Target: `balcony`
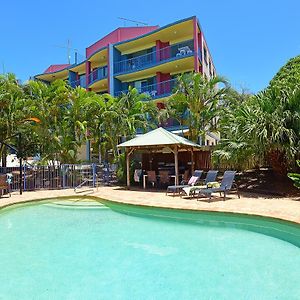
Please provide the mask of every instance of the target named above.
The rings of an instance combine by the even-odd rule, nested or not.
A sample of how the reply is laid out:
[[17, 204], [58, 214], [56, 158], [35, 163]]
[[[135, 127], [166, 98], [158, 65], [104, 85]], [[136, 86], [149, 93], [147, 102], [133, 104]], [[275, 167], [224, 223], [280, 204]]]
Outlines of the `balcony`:
[[153, 51], [147, 54], [128, 59], [117, 62], [114, 65], [114, 74], [120, 74], [129, 72], [133, 72], [147, 68], [151, 67], [151, 66], [165, 62], [179, 59], [194, 55], [194, 44], [193, 40], [189, 40], [166, 47], [156, 51]]
[[86, 76], [84, 76], [82, 75], [79, 79], [74, 81], [70, 82], [70, 86], [73, 88], [75, 88], [79, 86], [83, 88], [86, 88]]
[[[172, 79], [170, 80], [161, 82], [149, 85], [143, 86], [142, 87], [137, 89], [141, 94], [145, 94], [151, 98], [154, 99], [162, 98], [171, 95], [177, 81], [177, 79]], [[115, 96], [118, 97], [122, 95], [123, 94], [127, 94], [128, 90], [122, 90], [124, 91], [119, 91], [115, 93]]]
[[89, 85], [90, 85], [97, 81], [101, 80], [105, 78], [107, 78], [108, 73], [107, 70], [107, 66], [103, 66], [105, 67], [101, 67], [94, 70], [89, 74]]

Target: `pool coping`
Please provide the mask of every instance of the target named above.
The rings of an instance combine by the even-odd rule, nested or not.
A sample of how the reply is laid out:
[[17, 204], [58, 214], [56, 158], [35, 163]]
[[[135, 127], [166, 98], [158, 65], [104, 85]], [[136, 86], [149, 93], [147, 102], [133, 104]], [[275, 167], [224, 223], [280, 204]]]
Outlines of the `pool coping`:
[[[299, 207], [299, 216], [283, 216], [279, 214], [273, 213], [267, 213], [263, 211], [259, 212], [256, 212], [238, 209], [239, 208], [232, 209], [227, 207], [223, 208], [217, 207], [213, 207], [209, 208], [205, 207], [185, 207], [185, 205], [177, 205], [175, 202], [170, 205], [166, 202], [165, 204], [159, 203], [148, 203], [144, 201], [140, 200], [136, 200], [134, 202], [127, 200], [121, 200], [114, 197], [110, 197], [97, 191], [94, 191], [94, 194], [82, 194], [78, 195], [72, 190], [68, 191], [67, 195], [60, 195], [62, 192], [62, 190], [52, 190], [52, 195], [45, 197], [36, 197], [40, 192], [35, 192], [34, 197], [28, 197], [24, 199], [19, 199], [16, 197], [6, 198], [10, 200], [5, 203], [1, 203], [3, 198], [0, 198], [0, 211], [5, 208], [11, 207], [15, 205], [20, 205], [28, 203], [51, 200], [57, 198], [64, 200], [69, 199], [74, 199], [87, 198], [97, 200], [102, 200], [107, 201], [113, 203], [117, 203], [126, 205], [153, 208], [170, 209], [187, 211], [198, 212], [196, 211], [202, 212], [235, 214], [243, 216], [247, 216], [262, 217], [281, 221], [285, 221], [293, 224], [300, 225], [300, 202], [295, 201]], [[133, 191], [136, 193], [142, 193], [142, 191]], [[277, 199], [273, 199], [274, 202], [279, 200]], [[155, 195], [154, 191], [151, 195]], [[268, 199], [271, 201], [272, 199]]]

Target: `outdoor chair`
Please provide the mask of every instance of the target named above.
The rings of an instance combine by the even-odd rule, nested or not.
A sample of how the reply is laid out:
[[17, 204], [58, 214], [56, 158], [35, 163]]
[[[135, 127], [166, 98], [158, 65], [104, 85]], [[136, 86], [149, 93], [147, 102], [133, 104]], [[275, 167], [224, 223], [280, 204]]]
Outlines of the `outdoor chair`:
[[135, 169], [134, 174], [134, 180], [137, 184], [138, 183], [141, 181], [142, 173], [142, 169]]
[[10, 191], [10, 186], [7, 180], [7, 178], [6, 174], [1, 174], [0, 177], [0, 197], [6, 193], [10, 194], [9, 195], [9, 197], [11, 196]]
[[189, 179], [189, 170], [185, 170], [185, 171], [182, 178], [182, 182], [180, 183], [184, 184], [187, 184]]
[[225, 171], [223, 177], [223, 178], [219, 187], [203, 188], [195, 189], [195, 193], [199, 195], [203, 195], [209, 198], [209, 202], [211, 200], [212, 194], [213, 193], [219, 192], [221, 197], [222, 192], [223, 194], [223, 199], [225, 202], [226, 198], [226, 194], [228, 194], [234, 187], [237, 191], [238, 197], [240, 198], [237, 185], [234, 182], [236, 171]]
[[176, 193], [180, 194], [180, 193], [183, 188], [192, 186], [198, 183], [202, 175], [203, 171], [204, 170], [195, 170], [193, 175], [189, 180], [187, 184], [186, 184], [183, 182], [182, 181], [180, 185], [176, 185], [168, 186], [167, 188], [166, 195], [172, 192], [174, 197]]
[[157, 185], [157, 181], [156, 172], [154, 171], [147, 171], [147, 181], [152, 184], [152, 187], [154, 187], [154, 185]]
[[217, 177], [218, 171], [216, 170], [209, 170], [207, 173], [207, 174], [202, 186], [194, 186], [186, 187], [182, 189], [182, 193], [180, 193], [180, 196], [194, 196], [199, 189], [203, 188], [207, 188], [207, 185], [210, 183], [215, 182], [215, 181]]
[[162, 187], [162, 185], [166, 185], [170, 182], [170, 178], [169, 171], [159, 171], [159, 183]]

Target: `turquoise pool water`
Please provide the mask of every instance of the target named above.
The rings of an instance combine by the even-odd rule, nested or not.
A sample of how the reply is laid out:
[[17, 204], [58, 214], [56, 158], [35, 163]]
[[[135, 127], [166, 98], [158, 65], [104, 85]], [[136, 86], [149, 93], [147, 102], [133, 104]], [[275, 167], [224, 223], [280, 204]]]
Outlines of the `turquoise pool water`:
[[[81, 202], [75, 209], [71, 206], [43, 203], [2, 210], [0, 214], [0, 299], [300, 299], [300, 247], [300, 228], [283, 222], [279, 223], [259, 218], [243, 218], [232, 215], [195, 213], [153, 209], [142, 209], [110, 204], [111, 208], [95, 203], [88, 204]], [[291, 242], [284, 241], [273, 236], [287, 236]], [[260, 234], [260, 230], [271, 235]]]

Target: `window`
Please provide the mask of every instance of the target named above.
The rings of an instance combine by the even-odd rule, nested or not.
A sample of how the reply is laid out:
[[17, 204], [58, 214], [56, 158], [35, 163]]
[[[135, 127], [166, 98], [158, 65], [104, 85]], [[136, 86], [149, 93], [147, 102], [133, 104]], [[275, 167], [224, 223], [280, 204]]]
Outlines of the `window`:
[[208, 63], [207, 58], [207, 50], [205, 46], [203, 50], [204, 54], [204, 60], [207, 66]]

